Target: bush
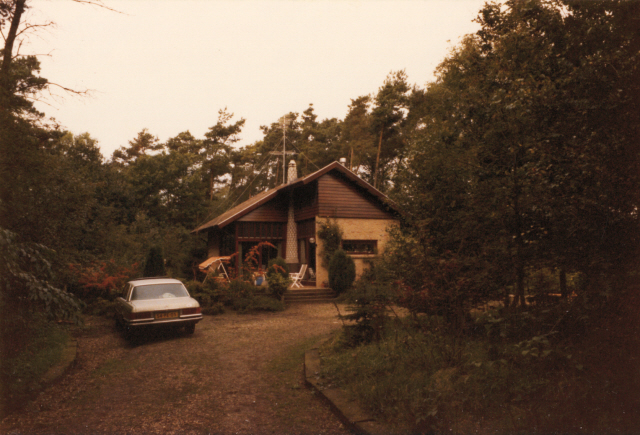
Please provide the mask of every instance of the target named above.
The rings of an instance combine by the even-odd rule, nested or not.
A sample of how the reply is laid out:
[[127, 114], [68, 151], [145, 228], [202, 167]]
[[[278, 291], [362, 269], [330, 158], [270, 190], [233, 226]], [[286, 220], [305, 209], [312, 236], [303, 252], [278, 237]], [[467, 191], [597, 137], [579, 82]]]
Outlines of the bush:
[[161, 247], [155, 246], [149, 250], [145, 264], [143, 274], [143, 276], [148, 277], [165, 276], [166, 272], [164, 266], [164, 261]]
[[223, 314], [225, 311], [224, 304], [220, 302], [215, 302], [217, 303], [214, 303], [209, 306], [202, 308], [202, 314], [209, 315], [214, 315]]
[[[0, 394], [0, 420], [26, 403], [27, 400], [33, 399], [35, 395], [42, 387], [42, 376], [53, 366], [60, 361], [63, 350], [70, 338], [67, 328], [47, 320], [43, 314], [35, 313], [30, 316], [28, 323], [24, 323], [20, 329], [10, 336], [0, 333], [0, 384], [2, 388], [2, 394]], [[15, 313], [3, 312], [0, 321], [15, 320]]]
[[247, 311], [270, 311], [268, 312], [283, 311], [285, 308], [284, 303], [271, 297], [263, 295], [255, 295], [252, 299]]
[[280, 301], [287, 290], [292, 281], [291, 280], [288, 274], [284, 274], [279, 272], [272, 272], [271, 274], [267, 273], [267, 277], [268, 287], [267, 291], [269, 295], [270, 295]]
[[[227, 294], [226, 304], [230, 306], [240, 313], [248, 313], [258, 311], [281, 311], [285, 309], [284, 303], [270, 296], [262, 294], [256, 294], [256, 288], [252, 283], [238, 279], [234, 279], [226, 286]], [[281, 279], [281, 275], [275, 274]]]
[[355, 264], [352, 258], [346, 254], [343, 250], [339, 249], [334, 254], [329, 265], [329, 285], [337, 294], [341, 294], [350, 288], [354, 282], [356, 273], [355, 268]]
[[202, 309], [202, 314], [220, 314], [224, 312], [224, 302], [226, 301], [226, 297], [225, 293], [219, 284], [214, 279], [209, 279], [203, 283], [196, 281], [189, 281], [184, 284], [192, 297], [198, 301]]
[[278, 274], [284, 278], [289, 278], [288, 266], [283, 258], [277, 257], [278, 258], [271, 259], [268, 264], [267, 272], [266, 273], [267, 279], [275, 274]]
[[103, 298], [95, 298], [88, 302], [85, 307], [84, 312], [86, 314], [97, 316], [112, 317], [116, 312], [118, 304], [115, 300], [111, 300]]

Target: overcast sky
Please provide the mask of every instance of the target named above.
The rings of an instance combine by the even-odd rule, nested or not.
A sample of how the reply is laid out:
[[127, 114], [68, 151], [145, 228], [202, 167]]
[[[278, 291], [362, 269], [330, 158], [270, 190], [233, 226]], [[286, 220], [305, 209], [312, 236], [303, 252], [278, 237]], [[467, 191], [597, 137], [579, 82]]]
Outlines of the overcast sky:
[[75, 134], [86, 132], [98, 140], [104, 155], [109, 157], [115, 149], [124, 146], [144, 128], [164, 141], [188, 129], [198, 139], [217, 122], [218, 111], [226, 107], [238, 118], [247, 119], [239, 145], [247, 145], [261, 139], [260, 125], [268, 125], [290, 111], [301, 113], [312, 103], [319, 118], [344, 118], [352, 98], [377, 92], [389, 72], [404, 69], [411, 84], [422, 86], [434, 79], [434, 70], [463, 35], [475, 32], [479, 26], [473, 22], [485, 0], [338, 1], [312, 0], [273, 1], [269, 0], [104, 0], [105, 4], [123, 13], [118, 13], [65, 0], [32, 0], [28, 18], [32, 22], [54, 21], [56, 26], [29, 39], [23, 53], [51, 54], [41, 57], [42, 75], [52, 82], [78, 90], [91, 89], [92, 97], [49, 98], [39, 108]]

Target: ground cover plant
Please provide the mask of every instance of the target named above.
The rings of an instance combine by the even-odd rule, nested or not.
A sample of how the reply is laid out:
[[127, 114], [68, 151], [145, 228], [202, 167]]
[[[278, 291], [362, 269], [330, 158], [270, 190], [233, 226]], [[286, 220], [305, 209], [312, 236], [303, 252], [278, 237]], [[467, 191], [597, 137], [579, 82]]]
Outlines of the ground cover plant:
[[[34, 315], [28, 323], [21, 325], [20, 331], [14, 331], [11, 337], [3, 334], [0, 338], [0, 383], [2, 390], [0, 397], [0, 419], [9, 413], [19, 408], [28, 400], [34, 397], [42, 388], [42, 376], [60, 360], [63, 349], [71, 338], [67, 326], [48, 323], [42, 315]], [[4, 321], [19, 321], [16, 317], [3, 312]]]
[[572, 275], [565, 283], [573, 296], [566, 299], [553, 295], [559, 284], [551, 279], [557, 274], [541, 271], [531, 275], [527, 307], [517, 309], [501, 300], [487, 301], [467, 310], [462, 323], [444, 303], [458, 303], [439, 297], [432, 300], [428, 291], [408, 298], [410, 290], [394, 273], [398, 263], [392, 264], [387, 253], [362, 275], [345, 297], [347, 314], [341, 316], [346, 324], [321, 350], [323, 376], [331, 383], [342, 387], [375, 416], [411, 433], [438, 433], [451, 432], [523, 433], [634, 432], [640, 427], [639, 399], [636, 392], [640, 384], [640, 376], [635, 368], [640, 356], [640, 322], [635, 314], [640, 307], [637, 284], [630, 282], [621, 299], [607, 301], [581, 290], [582, 277]]
[[580, 339], [559, 332], [525, 337], [520, 324], [531, 324], [527, 331], [546, 330], [545, 309], [537, 309], [504, 318], [496, 308], [477, 314], [473, 329], [462, 335], [452, 333], [442, 317], [425, 315], [399, 317], [388, 311], [378, 335], [366, 341], [353, 331], [358, 326], [348, 325], [321, 348], [322, 374], [328, 382], [341, 387], [378, 418], [410, 433], [566, 433], [631, 433], [640, 427], [637, 392], [640, 380], [634, 367], [638, 360], [638, 322], [631, 314], [638, 301], [624, 316], [630, 320], [623, 329], [616, 325], [619, 315], [604, 322], [606, 326], [585, 333]]

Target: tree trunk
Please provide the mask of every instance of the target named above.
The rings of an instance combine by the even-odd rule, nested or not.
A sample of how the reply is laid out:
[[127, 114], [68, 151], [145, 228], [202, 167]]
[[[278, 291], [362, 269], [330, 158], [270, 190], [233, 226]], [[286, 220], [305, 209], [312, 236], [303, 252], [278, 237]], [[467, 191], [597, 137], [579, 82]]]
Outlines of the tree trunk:
[[11, 92], [9, 80], [10, 70], [13, 54], [13, 48], [21, 18], [21, 16], [24, 11], [26, 0], [16, 0], [15, 5], [15, 10], [12, 19], [10, 28], [6, 38], [3, 53], [3, 60], [2, 65], [0, 68], [0, 86], [4, 92], [9, 93]]
[[566, 300], [568, 297], [567, 283], [566, 272], [564, 268], [561, 268], [559, 272], [560, 290], [561, 295], [561, 299]]
[[515, 224], [515, 240], [516, 248], [515, 257], [516, 285], [516, 294], [512, 305], [516, 308], [519, 304], [522, 308], [526, 307], [524, 286], [525, 268], [524, 250], [523, 229], [522, 216], [519, 209], [520, 192], [521, 193], [517, 175], [517, 166], [514, 160], [513, 172], [514, 176], [513, 193], [513, 204]]
[[374, 173], [374, 188], [378, 189], [378, 185], [377, 181], [379, 168], [379, 162], [381, 151], [382, 142], [383, 134], [383, 129], [381, 129], [379, 141], [379, 145], [377, 153], [375, 168]]

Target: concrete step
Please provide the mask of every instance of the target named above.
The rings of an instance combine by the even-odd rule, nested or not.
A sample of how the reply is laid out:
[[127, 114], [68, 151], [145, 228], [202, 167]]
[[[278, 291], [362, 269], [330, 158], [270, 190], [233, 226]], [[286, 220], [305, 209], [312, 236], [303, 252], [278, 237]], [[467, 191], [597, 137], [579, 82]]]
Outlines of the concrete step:
[[286, 303], [300, 303], [323, 302], [329, 302], [335, 298], [335, 293], [331, 289], [323, 288], [297, 288], [293, 289], [290, 289], [285, 293], [284, 298]]

